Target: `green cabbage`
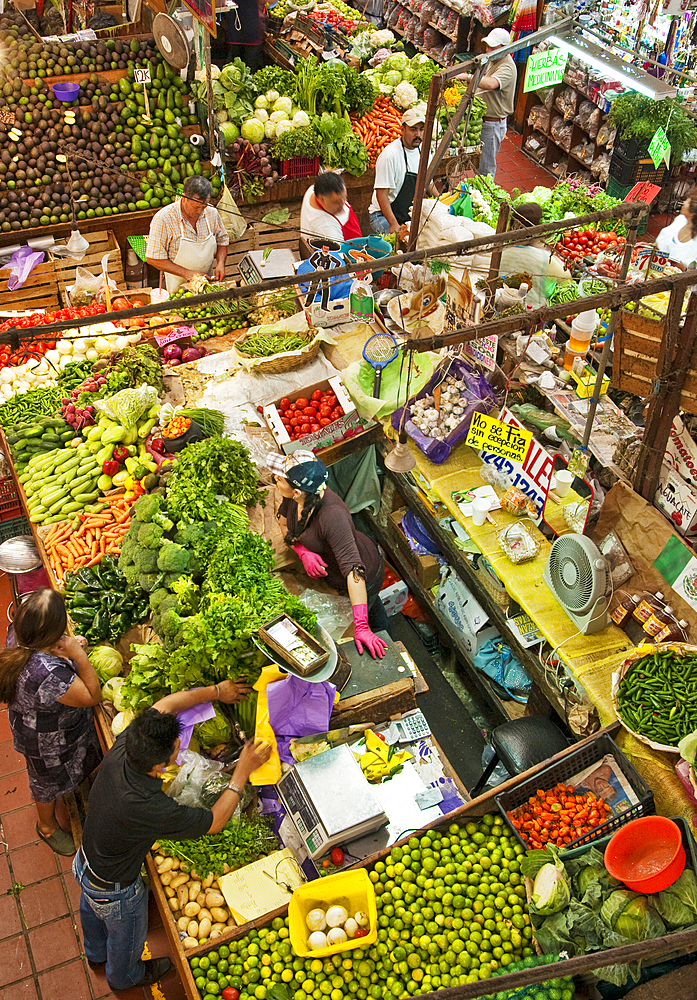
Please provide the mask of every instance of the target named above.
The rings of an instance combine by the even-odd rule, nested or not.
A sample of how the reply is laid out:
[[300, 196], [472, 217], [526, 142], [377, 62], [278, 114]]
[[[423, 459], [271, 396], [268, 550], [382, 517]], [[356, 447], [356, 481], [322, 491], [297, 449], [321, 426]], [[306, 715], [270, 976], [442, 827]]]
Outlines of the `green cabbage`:
[[117, 677], [121, 672], [123, 665], [123, 659], [120, 653], [108, 644], [95, 646], [90, 652], [89, 658], [97, 673], [101, 684], [103, 684], [111, 678]]
[[631, 941], [637, 941], [659, 937], [665, 933], [665, 927], [661, 919], [646, 897], [628, 889], [616, 889], [604, 902], [600, 911], [601, 918], [609, 928]]
[[135, 718], [135, 714], [131, 708], [118, 713], [112, 722], [112, 734], [116, 736], [120, 735]]
[[233, 123], [229, 121], [226, 121], [220, 124], [220, 130], [222, 133], [226, 144], [230, 144], [239, 138], [240, 132], [239, 128]]
[[113, 703], [118, 712], [124, 712], [128, 707], [121, 692], [121, 688], [125, 682], [125, 678], [121, 677], [111, 677], [105, 683], [102, 688], [102, 700]]
[[241, 128], [241, 134], [243, 138], [254, 144], [262, 142], [265, 136], [265, 124], [258, 119], [253, 117], [243, 122]]
[[562, 861], [556, 860], [542, 866], [535, 877], [532, 892], [531, 899], [535, 912], [545, 915], [556, 913], [568, 905], [571, 897], [571, 885]]
[[678, 744], [678, 748], [683, 759], [694, 765], [697, 760], [697, 731], [682, 737]]
[[390, 87], [397, 87], [402, 81], [402, 76], [401, 72], [395, 69], [386, 71], [382, 78], [383, 84]]
[[410, 64], [409, 58], [402, 52], [397, 52], [390, 55], [382, 65], [385, 70], [397, 70], [401, 72], [407, 69]]
[[697, 923], [697, 879], [694, 872], [690, 869], [685, 869], [676, 882], [666, 889], [650, 897], [650, 901], [664, 921], [673, 927], [688, 927]]
[[194, 725], [194, 732], [202, 749], [207, 749], [222, 744], [227, 744], [231, 738], [231, 723], [218, 707], [214, 705], [215, 717], [204, 722]]

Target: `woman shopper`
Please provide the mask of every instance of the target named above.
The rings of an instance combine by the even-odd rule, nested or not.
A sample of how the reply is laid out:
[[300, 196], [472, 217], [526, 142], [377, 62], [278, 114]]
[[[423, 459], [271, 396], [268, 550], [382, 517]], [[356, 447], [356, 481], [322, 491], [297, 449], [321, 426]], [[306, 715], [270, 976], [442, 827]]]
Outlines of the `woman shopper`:
[[20, 605], [8, 635], [7, 648], [0, 651], [0, 701], [7, 704], [15, 749], [24, 755], [28, 771], [30, 791], [38, 812], [37, 833], [56, 853], [68, 856], [76, 851], [71, 834], [62, 829], [56, 818], [56, 802], [63, 795], [73, 790], [96, 769], [102, 757], [91, 709], [101, 701], [100, 681], [79, 639], [66, 636], [67, 616], [63, 596], [49, 588], [41, 588], [27, 597]]
[[364, 645], [373, 658], [382, 658], [388, 647], [374, 632], [382, 630], [390, 632], [388, 618], [379, 595], [384, 580], [384, 563], [380, 550], [372, 540], [355, 528], [349, 509], [341, 498], [326, 486], [328, 472], [324, 464], [310, 451], [297, 451], [287, 456], [271, 452], [267, 457], [266, 463], [283, 498], [277, 515], [286, 542], [298, 555], [308, 576], [325, 579], [330, 586], [348, 595], [352, 605], [355, 644], [361, 655]]
[[656, 239], [656, 247], [659, 251], [688, 268], [693, 267], [697, 259], [697, 186], [693, 186], [687, 193], [679, 215], [675, 218], [671, 224], [660, 231]]

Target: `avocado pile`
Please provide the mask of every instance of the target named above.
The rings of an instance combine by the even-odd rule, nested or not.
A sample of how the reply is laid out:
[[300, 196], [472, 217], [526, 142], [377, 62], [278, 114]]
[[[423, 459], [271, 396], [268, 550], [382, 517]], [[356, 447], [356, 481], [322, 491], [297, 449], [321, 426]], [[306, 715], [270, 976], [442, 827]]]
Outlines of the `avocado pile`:
[[[71, 222], [73, 200], [78, 220], [161, 207], [176, 199], [176, 186], [189, 176], [203, 173], [199, 154], [180, 128], [197, 120], [190, 116], [185, 81], [162, 60], [153, 38], [71, 43], [37, 41], [16, 14], [0, 15], [0, 232], [6, 232]], [[78, 98], [70, 104], [58, 101], [45, 77], [66, 76], [81, 87]], [[149, 67], [152, 81], [147, 88], [151, 121], [144, 121], [145, 99], [142, 86], [133, 83], [135, 67]], [[127, 76], [112, 84], [99, 74], [113, 69], [127, 70]]]

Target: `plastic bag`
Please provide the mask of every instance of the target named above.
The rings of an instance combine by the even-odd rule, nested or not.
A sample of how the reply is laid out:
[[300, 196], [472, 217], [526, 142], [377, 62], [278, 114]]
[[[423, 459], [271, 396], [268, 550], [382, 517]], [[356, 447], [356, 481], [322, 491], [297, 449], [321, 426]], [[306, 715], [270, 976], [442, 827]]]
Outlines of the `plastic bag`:
[[222, 219], [224, 227], [233, 241], [239, 239], [245, 232], [247, 228], [247, 224], [242, 216], [236, 203], [226, 183], [223, 188], [222, 194], [216, 208]]
[[542, 131], [547, 132], [549, 128], [550, 116], [550, 110], [543, 105], [539, 104], [534, 106], [530, 111], [527, 120], [529, 125]]
[[218, 774], [223, 768], [222, 764], [204, 757], [190, 750], [182, 750], [177, 758], [183, 760], [178, 774], [167, 790], [167, 794], [176, 799], [180, 804], [195, 807], [202, 807], [201, 792], [206, 782], [214, 775]]
[[23, 246], [14, 253], [2, 270], [10, 269], [10, 274], [7, 280], [7, 287], [9, 291], [17, 290], [25, 284], [32, 270], [44, 260], [45, 255], [43, 251], [34, 251], [28, 246]]
[[556, 118], [553, 118], [551, 126], [551, 134], [556, 143], [563, 149], [568, 152], [570, 150], [572, 131], [573, 133], [573, 122], [564, 123], [563, 119], [557, 116]]
[[[96, 276], [84, 268], [77, 266], [76, 271], [76, 279], [73, 285], [67, 287], [67, 292], [70, 297], [70, 301], [73, 306], [87, 305], [104, 292], [104, 278], [101, 272]], [[118, 286], [110, 277], [108, 281], [109, 289], [114, 292], [118, 292]]]
[[486, 641], [475, 654], [473, 662], [475, 668], [480, 670], [505, 692], [506, 697], [521, 703], [525, 703], [532, 686], [532, 680], [507, 644], [499, 637]]
[[567, 87], [558, 94], [555, 100], [554, 105], [562, 114], [566, 120], [573, 119], [576, 112], [578, 97], [577, 92], [571, 87]]
[[152, 407], [158, 401], [158, 393], [154, 387], [143, 384], [139, 388], [125, 389], [110, 398], [95, 401], [95, 407], [100, 413], [104, 413], [116, 421], [127, 430], [132, 429], [144, 412]]
[[315, 612], [317, 616], [318, 625], [328, 632], [335, 641], [341, 639], [352, 621], [351, 603], [348, 597], [321, 593], [307, 588], [299, 596], [299, 600], [307, 607]]

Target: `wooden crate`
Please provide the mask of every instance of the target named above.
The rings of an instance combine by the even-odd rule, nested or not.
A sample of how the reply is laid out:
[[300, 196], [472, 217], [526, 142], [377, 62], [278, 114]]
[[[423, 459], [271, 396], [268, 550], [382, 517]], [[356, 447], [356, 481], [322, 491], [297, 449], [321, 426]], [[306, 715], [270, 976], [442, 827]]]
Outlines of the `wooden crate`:
[[[622, 308], [615, 333], [612, 382], [613, 386], [643, 398], [650, 397], [653, 393], [658, 371], [662, 368], [667, 320], [652, 319]], [[690, 413], [697, 413], [697, 346], [694, 347], [680, 400], [680, 409]]]
[[108, 272], [110, 277], [120, 288], [126, 290], [120, 247], [112, 230], [89, 233], [85, 235], [90, 245], [82, 260], [77, 262], [68, 258], [55, 257], [53, 262], [56, 271], [58, 288], [61, 302], [65, 307], [70, 305], [66, 289], [74, 283], [76, 268], [80, 266], [96, 276], [101, 272], [101, 261], [104, 254], [110, 252]]
[[53, 262], [49, 260], [39, 265], [32, 270], [26, 282], [19, 288], [11, 292], [6, 285], [11, 272], [9, 268], [0, 268], [0, 311], [33, 311], [58, 309], [60, 305], [57, 283], [57, 277]]

